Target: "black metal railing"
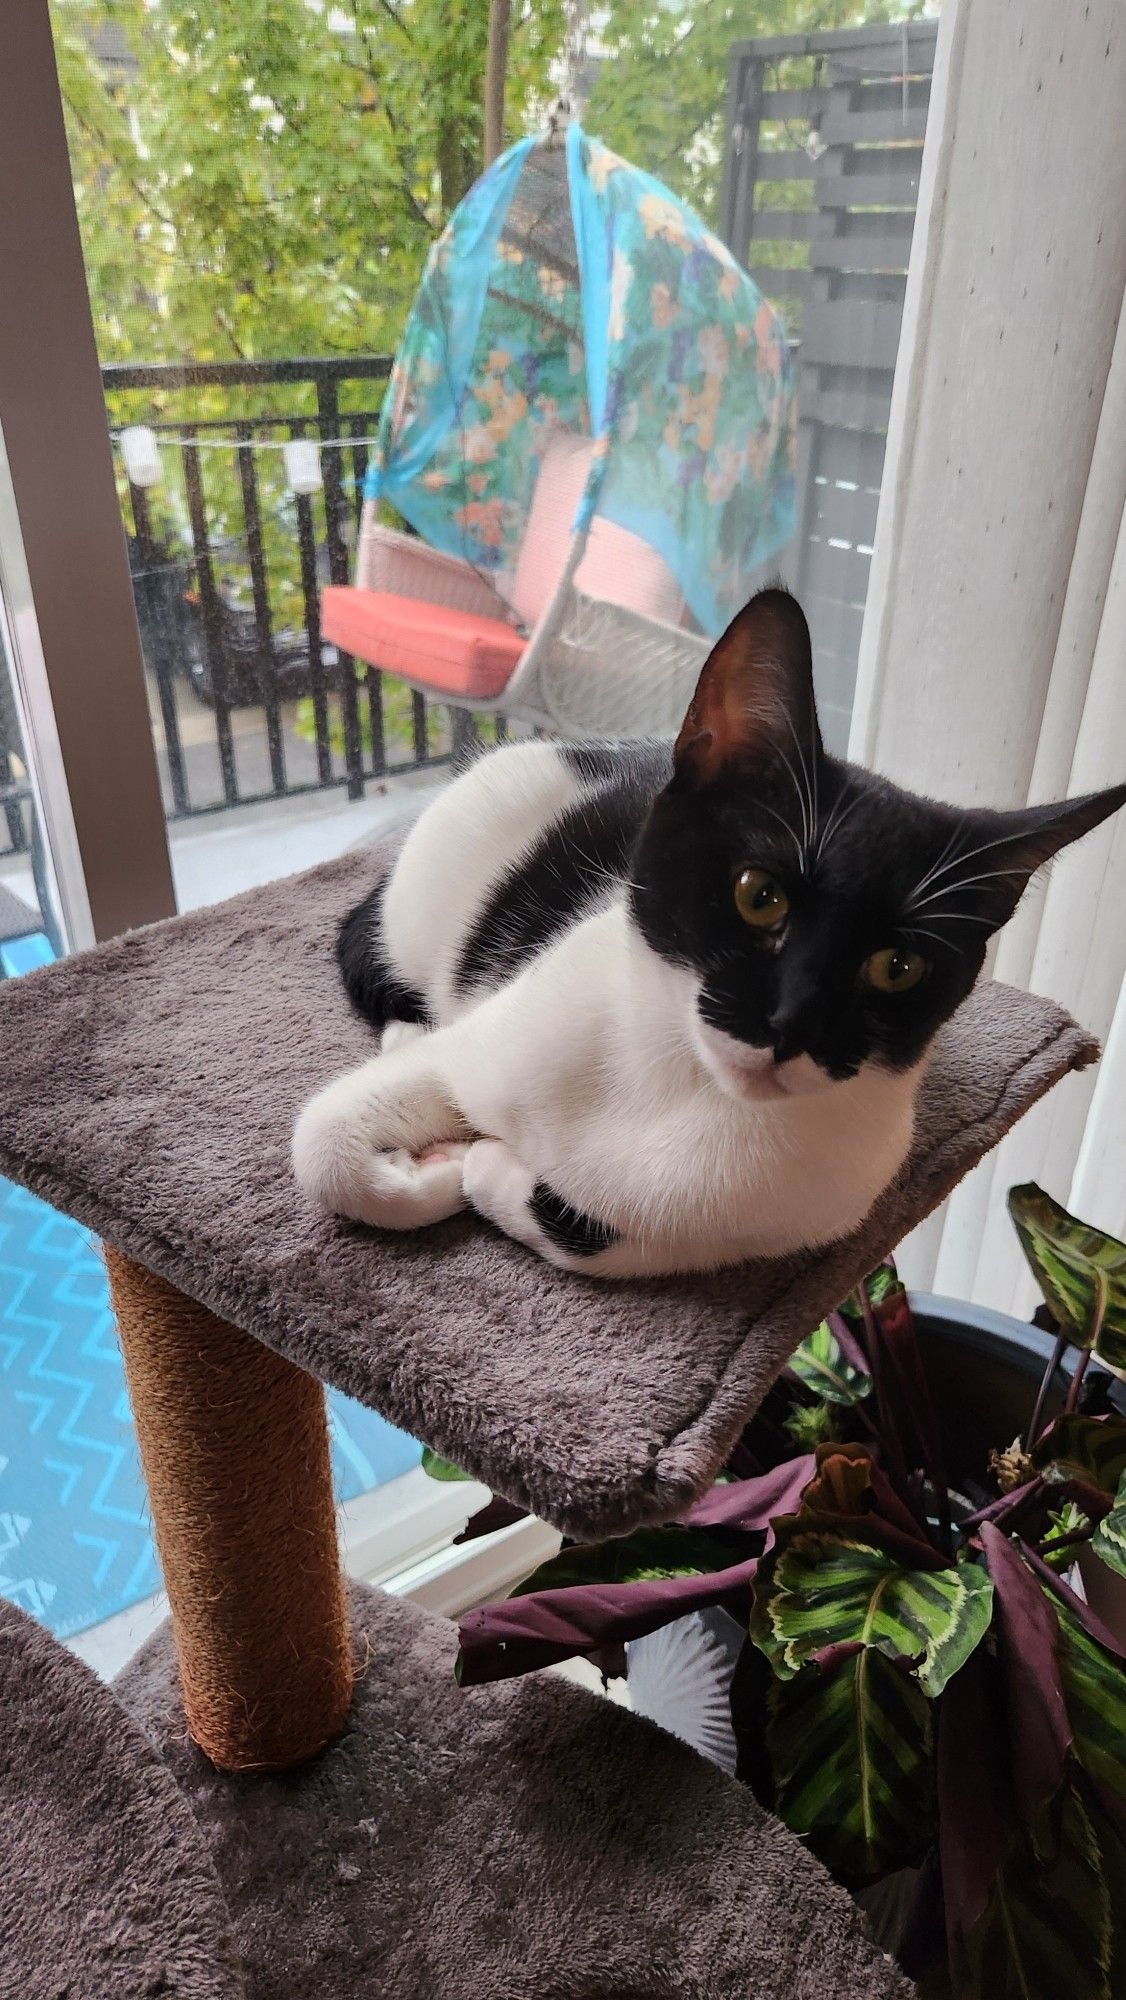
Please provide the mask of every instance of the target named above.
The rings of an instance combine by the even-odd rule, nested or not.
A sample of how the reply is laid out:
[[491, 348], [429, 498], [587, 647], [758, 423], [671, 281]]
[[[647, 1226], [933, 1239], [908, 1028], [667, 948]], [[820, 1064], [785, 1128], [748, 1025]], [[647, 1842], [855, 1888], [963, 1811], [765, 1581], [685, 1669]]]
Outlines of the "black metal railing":
[[[458, 717], [323, 642], [318, 599], [323, 584], [348, 581], [353, 566], [367, 457], [391, 360], [370, 355], [268, 362], [107, 366], [103, 371], [168, 817], [177, 818], [342, 786], [356, 800], [369, 782], [448, 760], [460, 736]], [[144, 424], [161, 445], [162, 478], [143, 487], [129, 480], [119, 445], [123, 429]], [[315, 493], [291, 493], [286, 484], [281, 445], [302, 438], [318, 442], [322, 485]]]

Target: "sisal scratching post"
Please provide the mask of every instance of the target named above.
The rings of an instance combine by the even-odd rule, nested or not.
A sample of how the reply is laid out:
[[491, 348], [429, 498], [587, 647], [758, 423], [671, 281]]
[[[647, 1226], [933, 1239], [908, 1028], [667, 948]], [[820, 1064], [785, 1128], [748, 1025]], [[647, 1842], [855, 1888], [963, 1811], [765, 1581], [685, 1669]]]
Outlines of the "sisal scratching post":
[[315, 1755], [339, 1730], [351, 1704], [352, 1674], [337, 1544], [323, 1391], [316, 1380], [207, 1310], [135, 1261], [106, 1245], [105, 1255], [153, 1518], [154, 1532], [170, 1603], [188, 1726], [196, 1743], [217, 1766], [231, 1772], [287, 1768]]

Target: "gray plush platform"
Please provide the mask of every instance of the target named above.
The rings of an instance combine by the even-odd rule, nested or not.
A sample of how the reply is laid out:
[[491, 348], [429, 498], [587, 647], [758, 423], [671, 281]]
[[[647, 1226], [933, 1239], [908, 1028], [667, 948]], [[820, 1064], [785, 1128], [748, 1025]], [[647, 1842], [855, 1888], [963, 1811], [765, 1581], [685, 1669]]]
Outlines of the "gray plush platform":
[[0, 1598], [0, 2000], [219, 2000], [235, 2000], [245, 1991], [236, 1968], [237, 1953], [217, 1875], [187, 1804], [146, 1738], [92, 1673], [28, 1617]]
[[115, 1690], [156, 1746], [191, 1805], [222, 1880], [244, 1962], [250, 2000], [647, 2000], [894, 2000], [904, 2000], [914, 1989], [863, 1936], [852, 1904], [790, 1834], [757, 1807], [749, 1792], [648, 1724], [552, 1676], [461, 1693], [451, 1677], [456, 1634], [448, 1622], [355, 1586], [351, 1607], [358, 1658], [366, 1662], [346, 1732], [315, 1764], [283, 1777], [220, 1776], [187, 1738], [167, 1629], [133, 1661]]
[[699, 1279], [613, 1284], [559, 1273], [468, 1217], [412, 1236], [382, 1236], [313, 1212], [291, 1178], [288, 1147], [296, 1109], [317, 1086], [372, 1053], [372, 1036], [346, 1005], [331, 950], [339, 917], [374, 882], [377, 858], [361, 852], [7, 984], [0, 996], [0, 1167], [188, 1293], [433, 1445], [506, 1496], [581, 1537], [675, 1514], [704, 1487], [793, 1347], [828, 1309], [925, 1215], [1048, 1087], [1098, 1053], [1094, 1042], [1052, 1003], [996, 985], [980, 988], [947, 1031], [930, 1073], [918, 1145], [903, 1184], [890, 1191], [859, 1235], [828, 1252]]

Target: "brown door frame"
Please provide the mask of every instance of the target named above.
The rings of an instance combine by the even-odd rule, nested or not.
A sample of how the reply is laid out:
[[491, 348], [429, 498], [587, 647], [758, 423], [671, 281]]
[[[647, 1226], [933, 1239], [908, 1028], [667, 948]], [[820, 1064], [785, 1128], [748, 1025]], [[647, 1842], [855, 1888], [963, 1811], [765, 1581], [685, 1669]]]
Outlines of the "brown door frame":
[[[0, 147], [4, 192], [0, 213], [0, 426], [23, 547], [19, 567], [31, 600], [11, 619], [17, 635], [33, 610], [61, 765], [94, 938], [103, 938], [174, 913], [175, 900], [134, 605], [74, 197], [47, 0], [24, 0], [4, 31], [0, 71]], [[41, 773], [50, 827], [49, 773]]]

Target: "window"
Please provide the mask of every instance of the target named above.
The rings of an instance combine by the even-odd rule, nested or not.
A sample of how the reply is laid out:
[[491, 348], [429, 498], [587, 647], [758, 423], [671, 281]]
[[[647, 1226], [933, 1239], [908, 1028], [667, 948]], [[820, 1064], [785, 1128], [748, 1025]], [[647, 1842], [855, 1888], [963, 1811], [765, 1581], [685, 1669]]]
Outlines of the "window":
[[[180, 8], [171, 0], [53, 0], [53, 48], [32, 24], [8, 68], [5, 143], [14, 165], [0, 254], [9, 335], [0, 337], [0, 418], [8, 429], [10, 473], [0, 492], [0, 565], [9, 671], [0, 682], [0, 955], [8, 977], [36, 959], [308, 865], [399, 821], [442, 783], [468, 740], [504, 732], [355, 661], [321, 631], [321, 590], [354, 577], [364, 477], [393, 355], [430, 246], [482, 165], [486, 8], [455, 22], [437, 0]], [[587, 128], [694, 204], [783, 318], [798, 370], [797, 527], [779, 562], [811, 608], [826, 732], [836, 748], [847, 740], [935, 46], [935, 27], [910, 6], [840, 4], [814, 11], [836, 25], [806, 33], [806, 8], [794, 0], [790, 33], [746, 40], [744, 9], [685, 5], [597, 10], [570, 40], [571, 77]], [[14, 1513], [28, 1520], [26, 1601], [103, 1662], [141, 1630], [155, 1576], [99, 1266], [84, 1233], [5, 1187], [5, 1310], [17, 1325], [22, 1285], [35, 1286], [89, 1415], [84, 1459], [19, 1438], [8, 1469]], [[336, 1466], [353, 1560], [380, 1576], [423, 1562], [413, 1584], [446, 1607], [469, 1587], [486, 1594], [538, 1536], [468, 1559], [442, 1551], [475, 1502], [472, 1488], [427, 1484], [414, 1446], [367, 1412], [333, 1399]], [[564, 28], [558, 9], [515, 7], [507, 63], [507, 137], [540, 127], [563, 74]], [[31, 1399], [43, 1350], [23, 1328], [12, 1342]], [[422, 93], [415, 30], [430, 52]], [[91, 347], [75, 214], [94, 325]], [[70, 1421], [57, 1396], [47, 1426]]]

